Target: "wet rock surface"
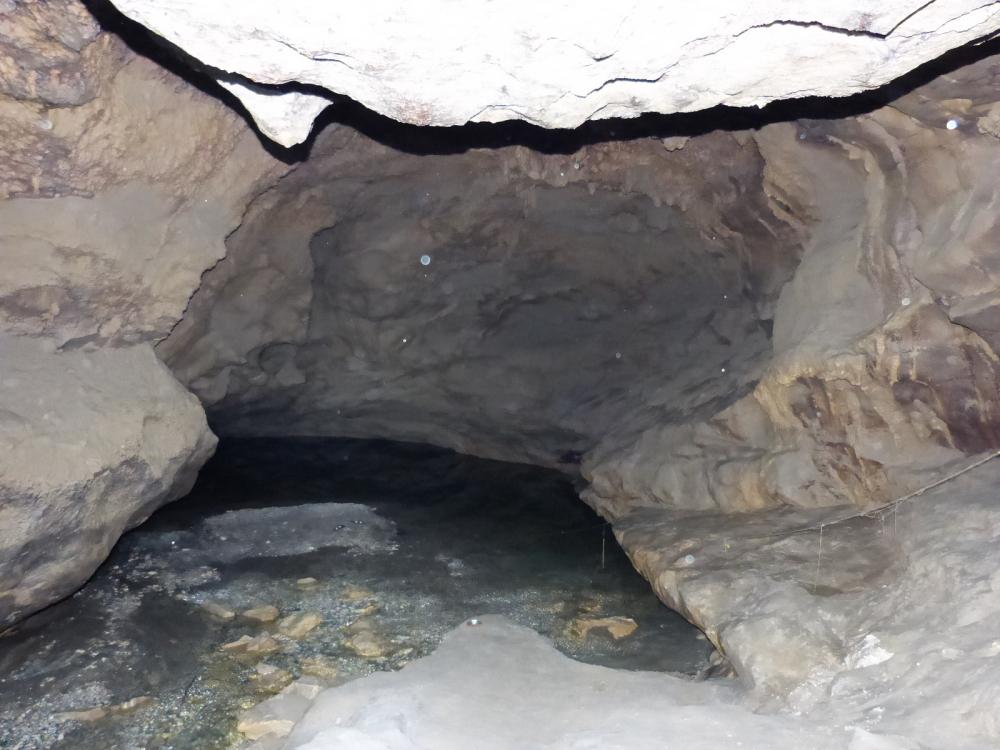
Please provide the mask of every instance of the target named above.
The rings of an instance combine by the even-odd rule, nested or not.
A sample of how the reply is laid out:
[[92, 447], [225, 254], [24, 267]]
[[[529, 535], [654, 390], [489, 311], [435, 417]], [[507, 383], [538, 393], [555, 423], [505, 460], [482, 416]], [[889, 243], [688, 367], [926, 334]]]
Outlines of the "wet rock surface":
[[226, 106], [128, 48], [121, 39], [105, 31], [81, 2], [71, 1], [0, 3], [0, 209], [0, 233], [4, 270], [0, 284], [0, 529], [0, 624], [22, 617], [72, 592], [95, 569], [123, 530], [141, 521], [158, 506], [186, 492], [214, 443], [200, 405], [172, 379], [149, 348], [178, 322], [203, 271], [225, 254], [224, 235], [237, 225], [247, 200], [282, 171], [243, 120]]
[[998, 231], [996, 172], [1000, 167], [1000, 140], [974, 125], [995, 107], [1000, 58], [989, 57], [934, 80], [886, 106], [856, 118], [774, 124], [753, 135], [765, 163], [763, 189], [789, 224], [804, 228], [803, 258], [775, 302], [770, 356], [751, 390], [704, 420], [670, 423], [606, 438], [583, 460], [591, 501], [611, 515], [643, 505], [705, 510], [744, 511], [767, 507], [874, 506], [903, 495], [942, 475], [953, 462], [1000, 446], [997, 406], [1000, 401], [1000, 359], [992, 339], [991, 307], [997, 283]]
[[731, 660], [746, 685], [754, 687], [760, 705], [786, 705], [819, 721], [853, 722], [869, 731], [907, 736], [912, 746], [947, 749], [994, 747], [1000, 740], [1000, 727], [995, 720], [1000, 676], [1000, 645], [995, 624], [1000, 612], [997, 539], [1000, 534], [1000, 459], [994, 459], [916, 498], [869, 516], [860, 516], [854, 506], [808, 511], [766, 510], [737, 514], [642, 508], [617, 520], [616, 536], [662, 598], [697, 623]]
[[[339, 440], [261, 441], [224, 442], [191, 496], [172, 505], [123, 538], [98, 574], [77, 594], [0, 636], [0, 745], [26, 750], [101, 746], [108, 748], [224, 748], [242, 740], [236, 729], [241, 716], [248, 729], [288, 717], [242, 713], [302, 678], [338, 685], [377, 671], [394, 670], [433, 651], [445, 633], [471, 616], [493, 611], [542, 632], [573, 658], [617, 667], [696, 673], [706, 667], [711, 646], [658, 601], [609, 536], [601, 568], [602, 523], [580, 504], [571, 486], [560, 474], [536, 468], [483, 461], [414, 445]], [[573, 619], [628, 616], [639, 626], [621, 641], [595, 630], [583, 641], [566, 632]], [[221, 538], [242, 529], [255, 541], [238, 559]], [[336, 516], [349, 521], [319, 544], [314, 525]], [[239, 613], [270, 606], [280, 613], [274, 621], [250, 620]], [[139, 695], [154, 699], [127, 712], [114, 708]], [[55, 715], [93, 710], [85, 719]], [[267, 527], [271, 535], [258, 538], [253, 530]]]
[[290, 750], [409, 750], [413, 748], [507, 750], [530, 747], [559, 749], [658, 750], [666, 746], [702, 750], [745, 747], [763, 750], [904, 749], [911, 747], [886, 736], [876, 737], [859, 728], [810, 723], [799, 717], [755, 714], [739, 701], [739, 693], [726, 683], [696, 683], [670, 675], [612, 670], [567, 659], [536, 633], [495, 615], [468, 621], [446, 635], [441, 646], [432, 654], [393, 674], [379, 674], [319, 693], [280, 747]]

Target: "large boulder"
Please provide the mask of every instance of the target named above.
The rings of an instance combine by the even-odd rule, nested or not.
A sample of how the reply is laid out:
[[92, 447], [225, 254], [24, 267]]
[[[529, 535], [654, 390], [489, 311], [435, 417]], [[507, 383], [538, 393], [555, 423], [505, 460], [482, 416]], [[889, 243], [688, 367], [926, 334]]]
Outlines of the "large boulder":
[[198, 400], [177, 382], [148, 345], [56, 353], [51, 345], [24, 337], [0, 337], [0, 514], [0, 625], [6, 625], [66, 595], [83, 583], [105, 558], [123, 531], [145, 520], [157, 507], [186, 493], [216, 444]]
[[185, 493], [215, 444], [199, 402], [176, 382], [151, 348], [177, 324], [204, 271], [225, 254], [224, 236], [237, 226], [247, 203], [284, 168], [267, 154], [246, 122], [225, 105], [127, 47], [122, 40], [104, 31], [81, 3], [73, 1], [0, 3], [0, 163], [0, 249], [4, 270], [0, 286], [0, 580], [0, 622], [7, 623], [67, 595], [94, 571], [123, 530], [143, 520], [158, 506]]
[[561, 0], [542, 3], [436, 0], [415, 5], [399, 1], [353, 4], [290, 0], [277, 7], [271, 2], [236, 0], [194, 4], [188, 0], [114, 0], [118, 8], [202, 62], [245, 104], [265, 133], [286, 146], [305, 139], [313, 117], [329, 103], [321, 89], [345, 95], [399, 121], [423, 125], [450, 125], [520, 119], [545, 127], [575, 127], [590, 119], [633, 117], [645, 112], [690, 112], [718, 105], [761, 106], [776, 99], [811, 96], [841, 96], [877, 87], [952, 49], [998, 30], [1000, 17], [993, 6], [974, 0], [910, 0], [837, 2], [776, 0], [737, 4], [714, 0], [677, 7], [671, 2], [599, 3]]

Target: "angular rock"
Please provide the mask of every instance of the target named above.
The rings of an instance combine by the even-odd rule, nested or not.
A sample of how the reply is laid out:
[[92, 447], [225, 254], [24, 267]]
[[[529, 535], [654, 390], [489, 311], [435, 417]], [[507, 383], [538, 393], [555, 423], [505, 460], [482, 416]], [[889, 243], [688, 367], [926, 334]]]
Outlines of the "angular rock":
[[240, 613], [241, 618], [261, 623], [270, 623], [276, 621], [279, 615], [279, 609], [272, 605], [265, 605], [245, 610]]
[[315, 677], [330, 683], [339, 676], [339, 669], [334, 661], [321, 656], [305, 658], [301, 662], [301, 668], [302, 674]]
[[293, 676], [289, 671], [267, 663], [260, 663], [255, 666], [255, 670], [253, 677], [256, 684], [262, 689], [268, 691], [278, 691], [284, 688], [293, 680]]
[[365, 659], [379, 659], [384, 657], [388, 652], [390, 645], [379, 631], [375, 623], [368, 617], [363, 617], [345, 629], [348, 635], [344, 643], [353, 652]]
[[[971, 0], [946, 0], [918, 5], [900, 0], [884, 3], [862, 0], [835, 4], [766, 2], [735, 7], [721, 0], [690, 6], [681, 15], [659, 2], [628, 6], [558, 2], [497, 6], [484, 0], [457, 5], [443, 0], [426, 3], [417, 13], [403, 3], [319, 6], [308, 0], [291, 0], [278, 13], [270, 3], [231, 1], [193, 5], [182, 0], [115, 0], [116, 7], [209, 66], [260, 84], [308, 83], [347, 96], [391, 118], [420, 125], [458, 125], [466, 122], [522, 119], [544, 127], [574, 127], [590, 119], [636, 116], [644, 112], [689, 112], [718, 105], [761, 106], [775, 99], [806, 96], [843, 96], [879, 86], [961, 44], [981, 38], [1000, 27], [1000, 21], [989, 7]], [[283, 145], [298, 143], [308, 134], [308, 122], [326, 102], [319, 97], [272, 89], [263, 97], [260, 89], [240, 83], [231, 88], [267, 134]]]
[[200, 607], [213, 617], [223, 621], [229, 621], [234, 619], [236, 615], [235, 611], [214, 601], [209, 600], [201, 603]]
[[75, 721], [89, 723], [99, 721], [109, 716], [120, 716], [129, 714], [151, 705], [156, 701], [150, 696], [138, 696], [117, 704], [76, 711], [63, 712], [53, 715], [57, 721]]
[[604, 630], [615, 640], [619, 640], [633, 634], [639, 626], [633, 618], [619, 616], [598, 618], [579, 618], [571, 622], [569, 626], [569, 631], [575, 638], [586, 639], [593, 630]]
[[302, 639], [318, 626], [322, 622], [322, 618], [318, 613], [312, 612], [303, 612], [290, 615], [282, 619], [278, 624], [278, 630], [281, 634], [294, 639]]
[[266, 736], [283, 737], [289, 734], [297, 721], [303, 716], [324, 686], [311, 678], [303, 678], [292, 683], [275, 696], [255, 706], [240, 716], [236, 729], [250, 739], [256, 740]]
[[281, 644], [268, 634], [264, 633], [252, 637], [245, 634], [236, 640], [222, 645], [221, 650], [237, 654], [244, 654], [254, 657], [259, 658], [281, 650]]
[[122, 532], [144, 521], [155, 509], [188, 492], [200, 467], [211, 454], [216, 443], [198, 401], [180, 385], [146, 345], [91, 351], [54, 352], [39, 341], [0, 335], [0, 528], [6, 530], [0, 536], [0, 624], [9, 624], [65, 596], [83, 583], [104, 559]]

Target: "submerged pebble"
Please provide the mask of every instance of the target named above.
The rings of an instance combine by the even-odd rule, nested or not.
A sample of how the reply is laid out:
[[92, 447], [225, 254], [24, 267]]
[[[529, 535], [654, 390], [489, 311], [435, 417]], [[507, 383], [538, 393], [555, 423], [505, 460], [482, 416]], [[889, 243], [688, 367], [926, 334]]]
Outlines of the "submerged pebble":
[[314, 612], [304, 612], [291, 615], [281, 620], [278, 624], [278, 630], [281, 634], [294, 639], [299, 639], [303, 638], [318, 626], [322, 621], [322, 617], [318, 614]]
[[270, 623], [276, 621], [279, 615], [279, 609], [272, 605], [265, 605], [245, 610], [239, 614], [244, 619], [262, 623]]

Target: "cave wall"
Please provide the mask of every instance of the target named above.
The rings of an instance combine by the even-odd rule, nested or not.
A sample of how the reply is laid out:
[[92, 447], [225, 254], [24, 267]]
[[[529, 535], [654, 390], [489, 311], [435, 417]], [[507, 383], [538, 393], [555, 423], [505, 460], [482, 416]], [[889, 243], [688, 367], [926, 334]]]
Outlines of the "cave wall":
[[0, 162], [0, 243], [5, 261], [0, 296], [0, 622], [6, 624], [74, 591], [102, 561], [123, 530], [144, 520], [158, 506], [185, 493], [216, 444], [199, 402], [177, 382], [151, 349], [180, 319], [203, 271], [225, 254], [224, 236], [238, 224], [247, 201], [282, 170], [238, 115], [105, 32], [79, 2], [16, 3], [0, 15]]
[[849, 503], [869, 508], [919, 488], [969, 456], [998, 447], [998, 365], [996, 325], [998, 242], [996, 173], [1000, 151], [996, 130], [996, 89], [1000, 64], [995, 56], [942, 77], [869, 114], [845, 119], [769, 125], [754, 135], [767, 164], [765, 190], [792, 225], [809, 228], [801, 266], [779, 295], [774, 314], [773, 356], [752, 392], [708, 420], [684, 426], [658, 425], [630, 442], [608, 442], [589, 459], [586, 473], [592, 484], [588, 499], [611, 516], [637, 503], [686, 508], [744, 510], [777, 505], [813, 507]]
[[778, 123], [750, 131], [598, 143], [547, 155], [520, 146], [413, 154], [379, 144], [346, 126], [331, 126], [318, 137], [312, 156], [254, 202], [243, 225], [228, 239], [229, 255], [206, 276], [184, 320], [157, 350], [206, 405], [217, 429], [230, 434], [339, 434], [421, 440], [491, 457], [559, 465], [583, 456], [588, 501], [611, 518], [637, 505], [740, 511], [777, 506], [878, 505], [932, 480], [962, 458], [996, 446], [997, 381], [992, 280], [996, 109], [991, 92], [997, 66], [991, 58], [930, 83], [871, 113], [849, 118]]
[[619, 541], [661, 598], [705, 631], [767, 708], [777, 705], [910, 734], [914, 725], [944, 748], [954, 739], [994, 742], [1000, 733], [987, 718], [999, 676], [991, 621], [997, 611], [995, 468], [930, 492], [921, 505], [860, 515], [945, 477], [998, 448], [997, 257], [998, 57], [987, 58], [945, 74], [873, 111], [845, 118], [774, 123], [749, 131], [606, 142], [548, 155], [519, 146], [415, 156], [377, 143], [343, 125], [322, 132], [311, 157], [254, 202], [221, 263], [208, 272], [184, 319], [158, 350], [203, 402], [219, 431], [237, 434], [351, 434], [431, 441], [471, 453], [564, 466], [580, 454], [586, 501], [613, 523]]
[[721, 104], [756, 108], [775, 100], [811, 96], [841, 96], [881, 86], [951, 49], [989, 36], [1000, 28], [1000, 15], [994, 5], [976, 0], [764, 0], [736, 5], [726, 0], [707, 0], [685, 6], [681, 14], [671, 3], [585, 3], [551, 0], [543, 4], [492, 2], [488, 0], [428, 0], [418, 8], [399, 0], [359, 5], [318, 4], [310, 0], [286, 0], [278, 14], [270, 3], [224, 0], [208, 4], [179, 0], [114, 0], [120, 10], [199, 60], [244, 103], [265, 133], [286, 146], [305, 138], [310, 120], [329, 103], [327, 92], [342, 94], [396, 120], [423, 126], [523, 120], [547, 128], [572, 128], [591, 120], [634, 117], [647, 112], [694, 112]]
[[981, 464], [997, 451], [998, 355], [995, 322], [998, 252], [998, 58], [993, 56], [951, 72], [868, 114], [851, 118], [770, 125], [754, 135], [766, 163], [765, 189], [791, 223], [809, 228], [801, 263], [775, 303], [773, 354], [752, 391], [708, 419], [684, 425], [659, 425], [630, 440], [610, 439], [586, 458], [584, 499], [614, 522], [617, 538], [663, 600], [700, 626], [760, 696], [814, 716], [837, 716], [938, 747], [989, 747], [1000, 738], [995, 720], [997, 672], [995, 621], [999, 610], [996, 541], [1000, 520], [996, 463]]
[[[273, 158], [239, 114], [102, 30], [80, 3], [0, 3], [0, 159], [0, 234], [6, 265], [0, 294], [0, 623], [8, 624], [73, 591], [101, 561], [120, 534], [187, 490], [215, 444], [205, 416], [221, 434], [337, 434], [428, 441], [470, 453], [570, 468], [582, 460], [585, 500], [613, 522], [618, 538], [662, 598], [704, 629], [750, 683], [804, 711], [840, 694], [864, 718], [872, 695], [884, 696], [904, 727], [915, 699], [891, 692], [900, 680], [922, 696], [920, 725], [943, 737], [954, 728], [996, 740], [998, 727], [962, 717], [967, 706], [990, 706], [991, 692], [960, 682], [970, 672], [998, 683], [986, 623], [998, 610], [994, 528], [1000, 528], [989, 485], [971, 484], [957, 502], [912, 515], [905, 539], [886, 533], [886, 517], [837, 520], [917, 489], [999, 446], [997, 169], [1000, 156], [1000, 61], [994, 57], [954, 70], [866, 114], [683, 136], [584, 139], [560, 150], [430, 139], [407, 151], [338, 122], [317, 135], [308, 160], [289, 166]], [[901, 658], [880, 672], [867, 672], [875, 634]], [[304, 98], [301, 111], [280, 113], [299, 135], [317, 103]], [[960, 14], [962, 39], [984, 19]], [[944, 635], [924, 644], [927, 622]], [[935, 706], [951, 718], [935, 727]]]
[[243, 224], [228, 240], [229, 255], [207, 274], [183, 321], [157, 349], [174, 371], [206, 403], [213, 424], [222, 434], [334, 434], [425, 441], [484, 456], [554, 465], [574, 463], [616, 425], [683, 421], [698, 413], [711, 413], [750, 387], [770, 346], [762, 319], [769, 316], [777, 291], [798, 260], [797, 234], [774, 217], [761, 190], [763, 160], [750, 136], [718, 133], [684, 143], [654, 139], [586, 146], [568, 154], [541, 154], [520, 146], [415, 155], [381, 145], [344, 125], [322, 132], [309, 159], [253, 203]]

